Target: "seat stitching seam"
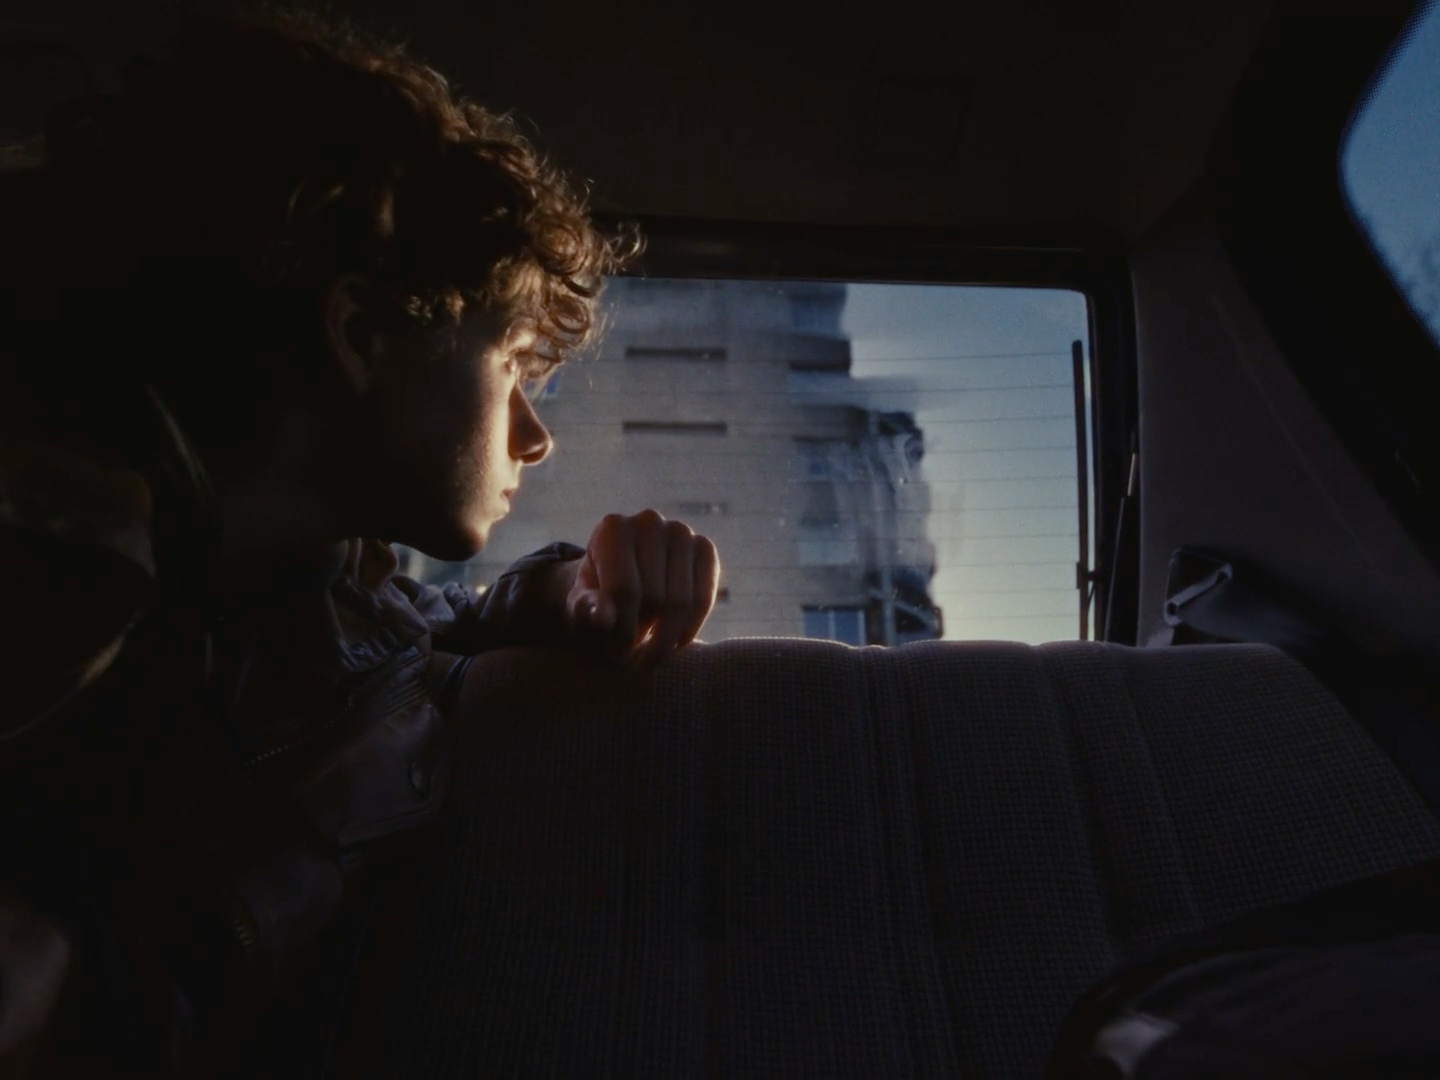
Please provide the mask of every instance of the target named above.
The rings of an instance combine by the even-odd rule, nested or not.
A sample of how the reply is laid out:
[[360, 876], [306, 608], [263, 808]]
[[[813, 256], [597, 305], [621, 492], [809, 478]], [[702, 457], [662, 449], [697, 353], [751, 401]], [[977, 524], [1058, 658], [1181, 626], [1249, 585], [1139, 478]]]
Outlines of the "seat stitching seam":
[[1071, 771], [1073, 788], [1079, 805], [1082, 829], [1087, 847], [1091, 873], [1098, 888], [1103, 909], [1102, 920], [1113, 953], [1117, 946], [1114, 872], [1104, 844], [1104, 826], [1098, 805], [1092, 769], [1081, 748], [1079, 708], [1067, 686], [1057, 675], [1053, 657], [1042, 650], [1034, 649], [1032, 655], [1043, 673], [1046, 684], [1062, 715], [1062, 735]]
[[1150, 736], [1141, 718], [1141, 711], [1135, 699], [1133, 687], [1126, 671], [1113, 647], [1106, 647], [1103, 651], [1105, 661], [1124, 689], [1125, 700], [1129, 707], [1129, 719], [1138, 735], [1142, 752], [1161, 799], [1162, 826], [1174, 844], [1184, 893], [1182, 898], [1192, 915], [1198, 917], [1200, 913], [1196, 899], [1191, 866], [1172, 813], [1172, 798], [1156, 761]]
[[916, 728], [919, 721], [919, 710], [916, 706], [911, 680], [902, 678], [897, 680], [906, 712], [902, 729], [908, 744], [910, 765], [909, 795], [913, 810], [921, 887], [919, 897], [928, 931], [927, 939], [929, 946], [929, 979], [939, 992], [940, 1015], [952, 1053], [952, 1064], [958, 1067], [963, 1058], [955, 1024], [946, 990], [936, 928], [933, 894], [934, 883], [930, 865], [930, 846], [927, 840], [924, 807], [919, 778], [919, 752]]
[[857, 655], [857, 672], [861, 685], [861, 699], [863, 703], [863, 719], [873, 773], [872, 803], [881, 850], [881, 882], [884, 896], [886, 925], [890, 933], [892, 970], [901, 998], [906, 1027], [906, 1043], [910, 1058], [910, 1070], [914, 1069], [913, 1021], [897, 930], [897, 903], [893, 895], [893, 843], [887, 828], [883, 758], [880, 746], [880, 719], [875, 682], [871, 675], [871, 654], [861, 650]]

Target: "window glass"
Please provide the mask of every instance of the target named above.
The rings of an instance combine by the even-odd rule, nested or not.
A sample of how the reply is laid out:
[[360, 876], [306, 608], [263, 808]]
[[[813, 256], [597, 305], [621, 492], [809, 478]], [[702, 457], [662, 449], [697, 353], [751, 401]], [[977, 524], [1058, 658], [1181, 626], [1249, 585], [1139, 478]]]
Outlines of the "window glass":
[[713, 537], [722, 557], [724, 594], [702, 636], [708, 641], [741, 636], [810, 636], [861, 644], [895, 644], [931, 638], [1045, 641], [1078, 636], [1078, 522], [1072, 341], [1087, 341], [1087, 303], [1083, 294], [1066, 290], [914, 285], [622, 278], [611, 282], [605, 297], [607, 330], [596, 353], [562, 368], [563, 391], [542, 396], [536, 406], [557, 444], [549, 461], [527, 472], [513, 509], [478, 560], [462, 566], [433, 564], [409, 552], [407, 570], [428, 580], [458, 580], [475, 587], [494, 580], [511, 561], [558, 538], [582, 543], [603, 514], [653, 508]]
[[864, 610], [858, 607], [826, 608], [807, 607], [803, 609], [803, 633], [805, 637], [830, 640], [858, 646], [866, 643], [864, 624]]
[[1435, 341], [1440, 344], [1440, 1], [1422, 5], [1356, 113], [1342, 147], [1341, 176], [1352, 215], [1368, 235], [1379, 258]]

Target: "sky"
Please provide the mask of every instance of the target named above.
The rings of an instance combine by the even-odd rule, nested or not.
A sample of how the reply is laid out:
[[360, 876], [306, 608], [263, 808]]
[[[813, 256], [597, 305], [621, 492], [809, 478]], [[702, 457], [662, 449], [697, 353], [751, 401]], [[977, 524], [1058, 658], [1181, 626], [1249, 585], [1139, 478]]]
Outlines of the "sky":
[[[1383, 259], [1403, 275], [1410, 271], [1420, 245], [1440, 242], [1440, 0], [1435, 0], [1413, 21], [1410, 33], [1393, 49], [1367, 100], [1357, 111], [1340, 154], [1340, 173], [1354, 213], [1366, 225]], [[1440, 310], [1428, 312], [1432, 331], [1440, 340]]]
[[1077, 637], [1078, 600], [1073, 567], [1078, 554], [1071, 342], [1088, 342], [1086, 298], [1069, 290], [950, 286], [851, 284], [842, 325], [852, 341], [852, 377], [909, 376], [919, 381], [930, 405], [916, 412], [927, 446], [922, 472], [932, 494], [931, 539], [936, 543], [938, 568], [931, 594], [945, 613], [946, 637], [1046, 641]]

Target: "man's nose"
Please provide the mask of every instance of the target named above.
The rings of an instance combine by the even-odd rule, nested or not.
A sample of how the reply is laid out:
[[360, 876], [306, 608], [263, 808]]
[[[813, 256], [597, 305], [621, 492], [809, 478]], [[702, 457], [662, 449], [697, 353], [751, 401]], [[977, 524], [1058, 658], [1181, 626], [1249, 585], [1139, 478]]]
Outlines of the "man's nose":
[[527, 396], [517, 387], [511, 398], [510, 453], [512, 458], [526, 465], [537, 465], [548, 457], [554, 444], [552, 436], [536, 414]]

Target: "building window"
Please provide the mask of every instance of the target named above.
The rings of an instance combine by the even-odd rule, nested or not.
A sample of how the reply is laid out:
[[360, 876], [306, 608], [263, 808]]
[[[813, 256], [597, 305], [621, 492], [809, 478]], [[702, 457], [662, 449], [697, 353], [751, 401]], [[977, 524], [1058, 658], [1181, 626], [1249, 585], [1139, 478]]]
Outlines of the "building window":
[[803, 632], [805, 637], [833, 641], [856, 646], [865, 644], [864, 619], [864, 609], [857, 607], [805, 607], [803, 611]]
[[653, 360], [711, 362], [722, 362], [728, 359], [727, 349], [720, 347], [686, 347], [630, 346], [625, 349], [625, 358], [629, 360]]
[[841, 513], [835, 485], [828, 480], [806, 482], [796, 485], [799, 505], [801, 509], [800, 526], [839, 529], [842, 523]]
[[724, 422], [703, 422], [628, 420], [622, 422], [622, 429], [625, 434], [652, 434], [694, 436], [724, 436], [728, 434], [728, 424]]

